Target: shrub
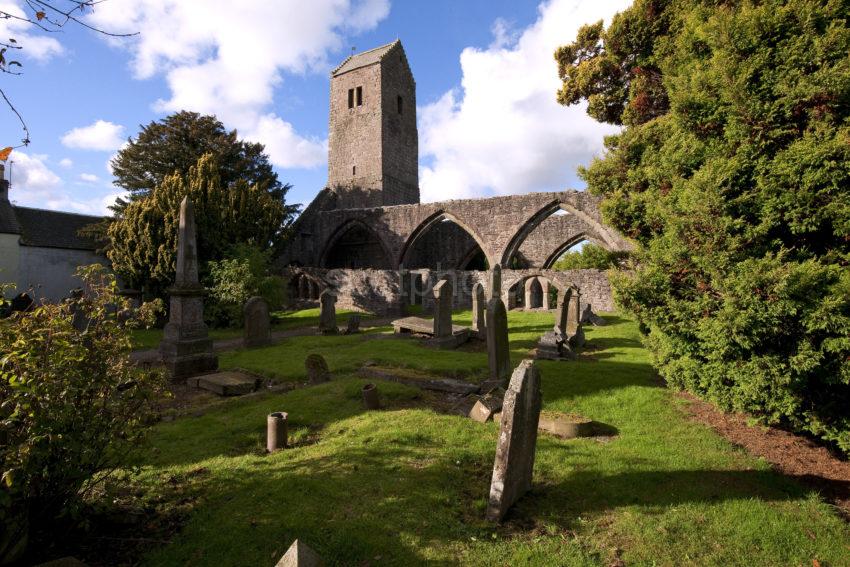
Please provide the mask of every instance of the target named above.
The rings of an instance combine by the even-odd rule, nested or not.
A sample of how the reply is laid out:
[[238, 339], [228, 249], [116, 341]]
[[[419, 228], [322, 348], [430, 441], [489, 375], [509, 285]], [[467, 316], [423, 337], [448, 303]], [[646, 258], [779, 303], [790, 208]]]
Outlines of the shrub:
[[215, 326], [237, 326], [242, 324], [242, 310], [245, 303], [250, 297], [261, 296], [267, 301], [271, 310], [278, 309], [286, 302], [286, 286], [283, 278], [270, 273], [271, 265], [271, 254], [269, 250], [263, 250], [255, 246], [240, 244], [231, 249], [228, 259], [209, 262], [208, 288], [210, 300], [207, 310], [207, 318], [209, 323]]
[[850, 453], [850, 193], [847, 182], [850, 177], [850, 3], [837, 1], [785, 0], [712, 2], [703, 0], [668, 2], [639, 0], [604, 27], [599, 23], [582, 28], [576, 42], [557, 51], [563, 87], [558, 98], [567, 104], [589, 99], [589, 114], [602, 121], [625, 125], [619, 134], [606, 139], [607, 154], [581, 172], [592, 192], [602, 196], [605, 219], [638, 243], [635, 270], [615, 276], [616, 298], [639, 319], [659, 370], [669, 383], [704, 396], [724, 408], [747, 412], [765, 421], [817, 435]]
[[128, 360], [131, 344], [128, 327], [151, 322], [161, 304], [145, 304], [133, 314], [127, 301], [118, 295], [115, 278], [99, 265], [80, 268], [78, 272], [85, 284], [85, 292], [63, 303], [41, 305], [0, 321], [0, 518], [5, 530], [0, 533], [0, 564], [13, 558], [24, 550], [30, 528], [43, 528], [59, 517], [75, 513], [82, 496], [117, 467], [124, 465], [128, 456], [141, 439], [164, 383], [160, 372], [138, 371]]

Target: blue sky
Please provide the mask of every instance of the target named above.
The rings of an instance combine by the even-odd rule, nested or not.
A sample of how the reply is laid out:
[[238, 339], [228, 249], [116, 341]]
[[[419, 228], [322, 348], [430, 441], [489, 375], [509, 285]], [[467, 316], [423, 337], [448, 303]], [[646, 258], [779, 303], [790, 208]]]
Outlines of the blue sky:
[[[348, 55], [401, 38], [416, 79], [420, 144], [420, 182], [424, 201], [581, 187], [574, 170], [601, 152], [603, 135], [614, 131], [587, 118], [580, 107], [562, 108], [553, 99], [558, 84], [552, 51], [558, 44], [570, 42], [581, 24], [609, 17], [628, 4], [624, 1], [548, 0], [544, 2], [495, 0], [433, 1], [391, 0], [277, 0], [108, 0], [87, 18], [90, 23], [117, 32], [141, 31], [138, 38], [111, 40], [74, 26], [51, 36], [12, 22], [0, 20], [0, 35], [18, 38], [23, 46], [24, 76], [2, 76], [0, 85], [25, 117], [33, 143], [13, 153], [13, 200], [22, 205], [101, 214], [117, 194], [107, 163], [125, 138], [136, 135], [139, 126], [183, 108], [216, 115], [247, 138], [264, 143], [281, 179], [294, 185], [289, 201], [307, 204], [325, 184], [329, 70]], [[0, 146], [16, 144], [21, 132], [12, 113], [0, 108]], [[0, 10], [21, 10], [21, 0], [0, 0]]]

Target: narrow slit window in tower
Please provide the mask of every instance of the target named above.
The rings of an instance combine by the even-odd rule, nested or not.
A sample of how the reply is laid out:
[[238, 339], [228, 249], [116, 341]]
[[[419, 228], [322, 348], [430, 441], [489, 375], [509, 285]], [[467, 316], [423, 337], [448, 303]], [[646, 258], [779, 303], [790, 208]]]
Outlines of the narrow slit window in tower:
[[353, 166], [352, 169], [352, 175], [356, 175], [356, 166]]
[[403, 99], [401, 95], [397, 96], [397, 106], [398, 114], [402, 114], [403, 112]]
[[348, 108], [350, 109], [354, 107], [354, 89], [349, 89], [348, 92]]
[[357, 88], [356, 86], [356, 102], [357, 106], [361, 106], [362, 104], [362, 87], [358, 86]]

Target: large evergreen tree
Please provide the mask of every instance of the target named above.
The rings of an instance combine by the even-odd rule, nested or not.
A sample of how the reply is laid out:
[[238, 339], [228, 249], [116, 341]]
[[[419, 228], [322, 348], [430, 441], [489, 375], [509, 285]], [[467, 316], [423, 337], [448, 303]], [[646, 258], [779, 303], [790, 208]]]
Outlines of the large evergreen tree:
[[640, 244], [635, 267], [614, 282], [618, 300], [641, 321], [657, 366], [668, 383], [701, 394], [725, 408], [750, 412], [770, 422], [810, 432], [850, 451], [850, 108], [850, 4], [840, 0], [792, 0], [784, 1], [638, 0], [605, 29], [601, 22], [582, 28], [575, 42], [555, 52], [563, 87], [557, 96], [562, 105], [588, 100], [588, 113], [597, 120], [625, 126], [620, 134], [606, 139], [607, 153], [582, 172], [590, 190], [603, 196], [606, 220]]
[[204, 154], [186, 175], [175, 173], [168, 175], [145, 197], [130, 202], [119, 217], [110, 224], [108, 230], [110, 245], [107, 253], [114, 270], [134, 286], [142, 287], [148, 295], [161, 295], [164, 289], [174, 281], [180, 204], [184, 196], [189, 196], [194, 205], [197, 228], [199, 263], [203, 272], [209, 260], [221, 260], [229, 249], [238, 244], [251, 244], [264, 249], [274, 246], [280, 242], [289, 217], [283, 204], [268, 191], [264, 183], [249, 184], [245, 179], [237, 179], [226, 188], [222, 182], [217, 158], [211, 154]]
[[[244, 180], [250, 185], [263, 184], [273, 196], [283, 202], [290, 186], [281, 184], [269, 161], [262, 144], [240, 140], [235, 130], [227, 131], [217, 117], [186, 111], [181, 111], [142, 127], [139, 134], [117, 153], [111, 162], [115, 185], [129, 192], [132, 200], [146, 196], [168, 176], [176, 172], [185, 176], [205, 153], [214, 156], [219, 168], [218, 173], [222, 187], [227, 187], [239, 180]], [[117, 210], [122, 210], [126, 203], [119, 201]], [[289, 207], [286, 211], [294, 213], [295, 208]]]

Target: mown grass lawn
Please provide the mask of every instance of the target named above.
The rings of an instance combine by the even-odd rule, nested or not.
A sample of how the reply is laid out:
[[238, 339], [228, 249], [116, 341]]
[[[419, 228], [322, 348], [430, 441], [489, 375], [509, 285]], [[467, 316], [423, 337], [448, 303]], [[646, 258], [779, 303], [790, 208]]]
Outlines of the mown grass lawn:
[[[610, 315], [610, 326], [586, 329], [590, 346], [578, 362], [541, 362], [544, 409], [578, 413], [617, 428], [618, 436], [607, 442], [590, 439], [565, 441], [546, 436], [539, 437], [533, 491], [518, 503], [501, 527], [483, 521], [498, 427], [436, 412], [421, 401], [421, 392], [398, 384], [378, 383], [387, 408], [373, 413], [361, 409], [359, 389], [365, 381], [346, 375], [364, 360], [473, 375], [483, 372], [487, 361], [480, 351], [432, 351], [410, 340], [361, 337], [294, 337], [275, 347], [231, 353], [221, 358], [224, 364], [266, 368], [281, 378], [300, 379], [306, 352], [326, 354], [337, 379], [325, 385], [229, 401], [198, 417], [187, 417], [156, 426], [140, 475], [132, 482], [149, 498], [170, 498], [169, 485], [185, 484], [179, 498], [196, 498], [186, 524], [170, 544], [151, 550], [144, 559], [146, 565], [273, 565], [296, 537], [307, 542], [331, 564], [372, 565], [462, 564], [467, 565], [609, 565], [619, 557], [627, 565], [814, 565], [850, 565], [850, 527], [811, 492], [724, 441], [708, 428], [688, 421], [672, 393], [659, 385], [633, 323]], [[545, 314], [510, 313], [512, 360], [515, 364], [552, 320]], [[288, 411], [293, 448], [270, 455], [263, 454], [265, 418], [270, 411]]]
[[[314, 326], [318, 325], [320, 311], [319, 307], [297, 311], [287, 312], [282, 311], [272, 313], [272, 331], [281, 331]], [[156, 349], [161, 341], [163, 333], [162, 329], [152, 328], [150, 329], [136, 329], [132, 331], [133, 349], [138, 350]], [[244, 331], [240, 328], [216, 328], [209, 331], [210, 337], [214, 340], [228, 339], [240, 337]], [[340, 310], [338, 314], [338, 324], [344, 327], [353, 311]], [[368, 319], [370, 315], [361, 313], [361, 318]]]

